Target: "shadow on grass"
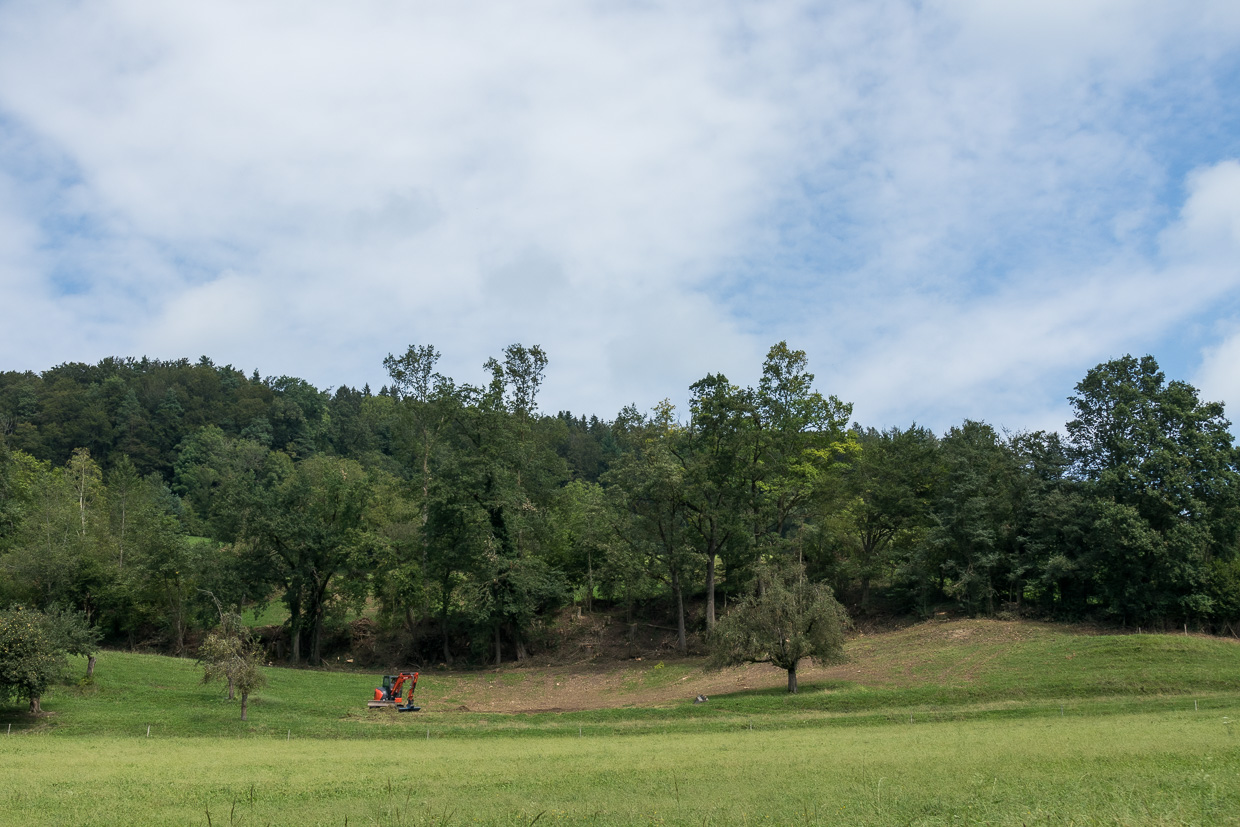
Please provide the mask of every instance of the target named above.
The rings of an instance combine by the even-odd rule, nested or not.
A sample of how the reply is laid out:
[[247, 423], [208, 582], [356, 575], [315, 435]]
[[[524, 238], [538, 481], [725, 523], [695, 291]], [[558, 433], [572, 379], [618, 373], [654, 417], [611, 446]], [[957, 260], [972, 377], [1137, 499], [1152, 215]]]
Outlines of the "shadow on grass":
[[40, 715], [33, 715], [29, 714], [27, 705], [24, 701], [20, 706], [14, 705], [0, 706], [0, 738], [13, 735], [46, 730], [53, 726], [56, 716], [56, 711], [45, 711]]

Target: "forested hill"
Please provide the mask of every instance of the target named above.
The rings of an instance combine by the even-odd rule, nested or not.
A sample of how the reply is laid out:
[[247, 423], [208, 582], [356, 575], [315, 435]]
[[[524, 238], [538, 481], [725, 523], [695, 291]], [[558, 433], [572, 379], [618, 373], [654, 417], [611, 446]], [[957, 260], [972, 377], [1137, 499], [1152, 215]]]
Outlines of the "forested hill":
[[[181, 442], [204, 427], [213, 425], [229, 436], [251, 440], [302, 458], [321, 452], [354, 459], [390, 457], [399, 450], [393, 438], [399, 395], [396, 385], [373, 394], [368, 385], [359, 390], [343, 384], [333, 392], [322, 391], [302, 379], [286, 376], [260, 378], [256, 370], [249, 376], [230, 365], [217, 366], [205, 355], [197, 361], [107, 358], [96, 365], [69, 362], [42, 372], [0, 372], [0, 431], [9, 447], [61, 467], [76, 449], [86, 449], [105, 471], [126, 456], [141, 476], [155, 472], [171, 483]], [[560, 414], [559, 449], [579, 476], [595, 481], [604, 466], [598, 447], [608, 426], [593, 416], [590, 420]]]
[[854, 612], [1013, 614], [1224, 630], [1240, 619], [1240, 486], [1236, 454], [1221, 405], [1203, 403], [1190, 385], [1166, 380], [1153, 359], [1125, 357], [1097, 366], [1076, 386], [1065, 432], [1007, 434], [972, 420], [938, 435], [916, 426], [882, 431], [850, 423], [850, 405], [815, 391], [804, 353], [780, 344], [770, 349], [757, 387], [740, 387], [712, 374], [692, 385], [688, 410], [627, 408], [611, 420], [538, 413], [537, 396], [548, 362], [541, 348], [513, 345], [487, 364], [490, 382], [474, 387], [435, 373], [439, 353], [423, 345], [384, 360], [391, 382], [378, 392], [342, 386], [330, 394], [293, 377], [266, 378], [210, 362], [110, 359], [0, 376], [0, 604], [82, 610], [115, 642], [183, 651], [196, 633], [218, 622], [220, 606], [280, 603], [288, 617], [276, 645], [290, 661], [319, 661], [328, 646], [363, 646], [344, 621], [366, 613], [366, 651], [386, 661], [520, 658], [548, 642], [547, 623], [568, 602], [623, 610], [630, 620], [673, 625], [682, 650], [715, 623], [717, 594], [740, 594], [759, 564], [803, 566], [808, 577], [829, 583]]

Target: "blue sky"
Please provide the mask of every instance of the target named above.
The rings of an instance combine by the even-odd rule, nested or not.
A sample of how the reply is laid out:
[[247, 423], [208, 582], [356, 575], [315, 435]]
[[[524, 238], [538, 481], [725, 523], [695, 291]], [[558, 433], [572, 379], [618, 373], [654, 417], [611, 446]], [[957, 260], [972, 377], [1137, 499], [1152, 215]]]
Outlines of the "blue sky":
[[551, 360], [540, 406], [611, 417], [626, 403], [683, 402], [690, 384], [711, 371], [753, 384], [768, 346], [782, 339], [807, 352], [820, 389], [851, 402], [862, 424], [946, 427], [972, 417], [1014, 430], [1061, 427], [1072, 387], [1093, 364], [1127, 353], [1156, 355], [1166, 372], [1237, 408], [1240, 394], [1240, 3], [1112, 0], [912, 0], [626, 3], [216, 2], [211, 3], [0, 1], [0, 293], [7, 311], [0, 332], [0, 369], [36, 369], [116, 355], [212, 359], [327, 386], [384, 382], [382, 358], [411, 344], [434, 343], [457, 381], [481, 381], [481, 364], [509, 343], [542, 344]]

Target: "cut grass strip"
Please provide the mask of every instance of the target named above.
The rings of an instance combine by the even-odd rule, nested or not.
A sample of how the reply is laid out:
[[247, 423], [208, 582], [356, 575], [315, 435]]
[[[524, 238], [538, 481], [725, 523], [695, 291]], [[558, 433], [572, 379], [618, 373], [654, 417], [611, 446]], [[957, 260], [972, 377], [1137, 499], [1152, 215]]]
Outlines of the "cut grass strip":
[[16, 738], [0, 740], [0, 820], [30, 825], [93, 824], [206, 824], [208, 807], [214, 824], [456, 824], [586, 823], [604, 825], [637, 824], [1141, 824], [1230, 823], [1240, 809], [1240, 744], [1217, 710], [1205, 715], [1176, 712], [1085, 718], [950, 722], [910, 726], [603, 737], [464, 740], [393, 744], [245, 738]]

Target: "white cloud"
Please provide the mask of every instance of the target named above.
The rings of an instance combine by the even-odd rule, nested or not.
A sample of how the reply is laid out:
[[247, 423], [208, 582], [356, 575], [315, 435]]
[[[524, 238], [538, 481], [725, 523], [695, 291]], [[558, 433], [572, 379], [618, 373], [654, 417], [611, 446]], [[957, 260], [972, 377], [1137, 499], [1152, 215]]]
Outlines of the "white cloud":
[[1200, 392], [1202, 398], [1207, 401], [1224, 401], [1232, 421], [1236, 421], [1237, 411], [1240, 407], [1240, 331], [1235, 331], [1215, 346], [1207, 349], [1203, 355], [1203, 361], [1194, 381]]
[[[0, 284], [18, 283], [31, 314], [0, 337], [1, 367], [36, 368], [111, 354], [198, 356], [304, 377], [320, 385], [382, 383], [381, 358], [412, 343], [434, 342], [444, 354], [443, 369], [463, 381], [479, 381], [481, 362], [510, 342], [541, 343], [552, 356], [543, 405], [612, 416], [621, 404], [679, 397], [708, 370], [754, 382], [766, 346], [782, 338], [808, 350], [821, 383], [885, 424], [917, 418], [937, 426], [968, 416], [1040, 423], [1071, 389], [1050, 384], [1201, 311], [1203, 301], [1179, 298], [1165, 281], [1192, 278], [1206, 297], [1233, 289], [1221, 266], [1236, 244], [1224, 207], [1236, 190], [1227, 165], [1209, 166], [1194, 179], [1180, 220], [1165, 195], [1179, 175], [1150, 134], [1159, 116], [1132, 110], [1142, 96], [1176, 98], [1216, 81], [1240, 40], [1240, 6], [1204, 2], [1193, 15], [1156, 0], [991, 3], [974, 0], [593, 5], [545, 0], [523, 3], [157, 3], [152, 0], [101, 0], [92, 4], [16, 2], [0, 7], [0, 119], [39, 162], [5, 152], [0, 169], [0, 231], [16, 228], [0, 251]], [[83, 282], [72, 296], [56, 297], [65, 277]]]
[[1203, 263], [1219, 268], [1219, 276], [1230, 281], [1240, 278], [1240, 161], [1228, 160], [1208, 168], [1196, 170], [1189, 177], [1187, 184], [1189, 194], [1182, 213], [1182, 220], [1166, 230], [1163, 242], [1168, 254], [1177, 259]]
[[[902, 319], [888, 328], [889, 335], [867, 345], [853, 365], [838, 374], [850, 394], [867, 401], [868, 413], [881, 418], [909, 410], [908, 388], [916, 388], [916, 404], [928, 415], [943, 420], [945, 411], [969, 411], [969, 403], [978, 400], [1000, 423], [1016, 427], [1057, 427], [1063, 423], [1028, 421], [1045, 395], [1041, 380], [1048, 374], [1063, 377], [1062, 398], [1092, 364], [1131, 351], [1144, 353], [1147, 345], [1240, 289], [1240, 165], [1230, 160], [1190, 175], [1188, 198], [1177, 221], [1164, 233], [1164, 250], [1158, 264], [1128, 256], [1102, 267], [1068, 273], [1026, 271], [997, 293], [947, 305], [927, 296], [904, 302]], [[1226, 357], [1234, 348], [1227, 345], [1211, 350], [1203, 380], [1222, 391]]]

